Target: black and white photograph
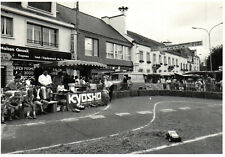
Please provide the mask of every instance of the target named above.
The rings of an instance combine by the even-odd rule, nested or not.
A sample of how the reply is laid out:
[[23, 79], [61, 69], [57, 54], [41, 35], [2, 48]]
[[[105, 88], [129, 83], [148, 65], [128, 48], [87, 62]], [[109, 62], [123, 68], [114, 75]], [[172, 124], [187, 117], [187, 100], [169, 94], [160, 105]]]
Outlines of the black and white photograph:
[[102, 0], [14, 1], [1, 0], [1, 90], [0, 94], [1, 102], [1, 155], [37, 154], [98, 155], [134, 154], [142, 155], [147, 154], [156, 155], [223, 155], [223, 13], [223, 0]]

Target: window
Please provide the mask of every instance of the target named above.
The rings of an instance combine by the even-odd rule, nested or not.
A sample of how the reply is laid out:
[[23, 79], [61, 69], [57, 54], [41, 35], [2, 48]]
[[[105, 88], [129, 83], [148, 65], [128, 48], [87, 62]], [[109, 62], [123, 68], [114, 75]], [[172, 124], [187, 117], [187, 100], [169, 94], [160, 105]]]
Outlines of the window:
[[13, 19], [8, 17], [2, 16], [1, 17], [1, 33], [2, 35], [13, 36]]
[[49, 28], [42, 26], [37, 25], [29, 23], [27, 25], [27, 42], [30, 43], [36, 44], [41, 46], [58, 47], [57, 40], [57, 30], [55, 29]]
[[143, 69], [139, 69], [138, 72], [143, 72]]
[[106, 42], [106, 58], [113, 59], [127, 60], [130, 61], [131, 59], [131, 53], [128, 47], [112, 43], [108, 42]]
[[139, 51], [139, 60], [142, 61], [144, 60], [143, 55], [143, 51]]
[[182, 63], [180, 63], [180, 68], [182, 71]]
[[28, 6], [38, 9], [49, 12], [51, 12], [51, 7], [52, 3], [50, 2], [28, 2]]
[[162, 58], [160, 54], [159, 57], [159, 63], [162, 63]]
[[157, 63], [156, 62], [156, 54], [153, 54], [153, 64]]
[[178, 59], [176, 59], [176, 65], [178, 65]]
[[171, 65], [171, 60], [169, 56], [168, 59], [168, 65]]
[[124, 51], [125, 56], [125, 60], [131, 61], [131, 53], [128, 47], [124, 46], [124, 49], [125, 53]]
[[115, 59], [118, 59], [122, 60], [123, 58], [123, 50], [121, 45], [116, 45], [115, 55]]
[[167, 64], [167, 60], [165, 55], [164, 58], [164, 64]]
[[90, 38], [85, 38], [85, 56], [98, 56], [98, 40]]
[[114, 57], [114, 45], [111, 43], [106, 43], [106, 58], [113, 59]]
[[150, 62], [150, 53], [148, 51], [146, 54], [146, 61], [149, 62]]
[[174, 58], [172, 58], [172, 65], [175, 65], [174, 60]]

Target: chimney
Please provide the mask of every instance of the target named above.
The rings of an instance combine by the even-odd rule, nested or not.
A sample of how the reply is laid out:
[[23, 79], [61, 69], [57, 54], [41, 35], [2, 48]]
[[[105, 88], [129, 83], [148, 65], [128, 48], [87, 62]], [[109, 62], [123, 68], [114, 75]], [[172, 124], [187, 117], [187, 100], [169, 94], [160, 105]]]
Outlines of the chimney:
[[122, 35], [123, 35], [127, 34], [126, 25], [126, 17], [125, 13], [128, 9], [128, 7], [126, 7], [123, 6], [118, 8], [119, 10], [120, 12], [121, 10], [121, 14], [116, 16], [111, 17], [107, 17], [107, 16], [101, 18], [105, 23], [111, 26], [115, 29]]

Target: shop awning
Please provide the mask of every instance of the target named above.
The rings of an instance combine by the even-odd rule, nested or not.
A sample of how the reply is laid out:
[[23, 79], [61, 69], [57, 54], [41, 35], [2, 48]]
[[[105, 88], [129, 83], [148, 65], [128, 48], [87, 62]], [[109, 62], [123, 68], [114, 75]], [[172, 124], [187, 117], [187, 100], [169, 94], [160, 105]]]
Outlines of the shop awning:
[[55, 61], [51, 63], [40, 63], [39, 66], [41, 68], [51, 68], [49, 67], [58, 68], [56, 67], [63, 68], [61, 67], [73, 68], [75, 69], [76, 67], [83, 66], [87, 66], [95, 68], [95, 67], [98, 68], [105, 68], [108, 66], [106, 65], [101, 63], [95, 62], [84, 61], [78, 60], [65, 60], [63, 61]]

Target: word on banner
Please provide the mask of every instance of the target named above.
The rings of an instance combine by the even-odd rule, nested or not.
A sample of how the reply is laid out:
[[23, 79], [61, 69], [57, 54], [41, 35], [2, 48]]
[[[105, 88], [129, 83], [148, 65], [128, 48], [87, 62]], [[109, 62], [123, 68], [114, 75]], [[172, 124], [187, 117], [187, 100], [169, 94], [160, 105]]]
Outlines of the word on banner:
[[102, 98], [101, 92], [93, 92], [91, 93], [68, 93], [67, 96], [67, 103], [70, 104], [74, 104], [78, 105], [83, 104], [90, 102], [97, 102], [101, 100]]

